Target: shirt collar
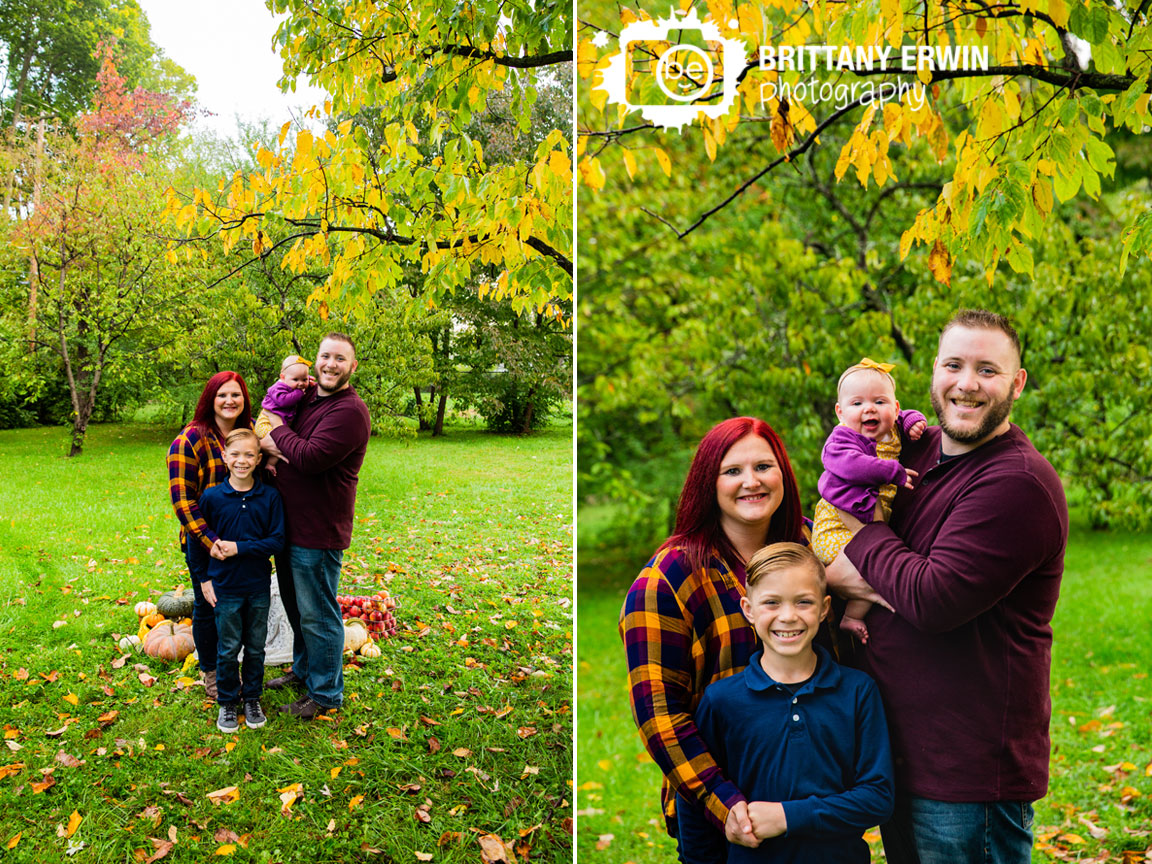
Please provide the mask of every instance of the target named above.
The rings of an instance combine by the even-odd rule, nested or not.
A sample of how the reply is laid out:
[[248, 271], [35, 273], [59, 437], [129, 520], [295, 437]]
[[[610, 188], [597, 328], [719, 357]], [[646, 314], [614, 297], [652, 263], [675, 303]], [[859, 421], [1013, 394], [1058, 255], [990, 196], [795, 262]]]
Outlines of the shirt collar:
[[261, 494], [263, 486], [262, 481], [258, 478], [254, 478], [254, 484], [252, 488], [242, 492], [235, 489], [230, 482], [230, 477], [226, 477], [222, 482], [225, 487], [224, 494], [235, 495], [244, 495], [248, 496]]
[[[839, 685], [841, 678], [841, 670], [823, 646], [814, 644], [813, 648], [818, 658], [817, 666], [813, 674], [796, 693], [797, 695], [817, 689], [835, 688]], [[761, 691], [776, 689], [784, 690], [792, 695], [790, 690], [784, 685], [778, 683], [765, 672], [761, 664], [761, 658], [764, 650], [762, 646], [750, 659], [749, 664], [744, 671], [745, 683], [750, 690]]]

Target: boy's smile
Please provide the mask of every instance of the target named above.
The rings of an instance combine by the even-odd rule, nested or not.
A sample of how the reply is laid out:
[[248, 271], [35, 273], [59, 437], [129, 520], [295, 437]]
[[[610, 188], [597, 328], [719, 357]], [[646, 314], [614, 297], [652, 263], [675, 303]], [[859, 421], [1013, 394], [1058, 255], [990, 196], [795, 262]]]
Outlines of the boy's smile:
[[814, 656], [811, 644], [830, 608], [830, 600], [814, 567], [799, 565], [788, 569], [764, 574], [749, 590], [740, 603], [745, 616], [754, 628], [764, 648], [763, 665], [770, 676], [779, 681], [789, 681], [790, 671], [807, 665]]
[[223, 459], [232, 479], [243, 480], [249, 477], [260, 461], [260, 449], [248, 439], [244, 439], [229, 446], [223, 454]]

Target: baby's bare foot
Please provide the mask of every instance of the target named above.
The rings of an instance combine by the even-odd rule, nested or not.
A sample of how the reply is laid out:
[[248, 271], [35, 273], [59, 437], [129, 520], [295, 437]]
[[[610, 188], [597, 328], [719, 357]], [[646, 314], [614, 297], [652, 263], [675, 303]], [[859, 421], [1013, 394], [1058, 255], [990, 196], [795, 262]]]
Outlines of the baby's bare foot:
[[861, 643], [866, 644], [868, 640], [868, 630], [863, 620], [849, 617], [844, 617], [840, 623], [840, 629], [848, 632], [857, 638]]

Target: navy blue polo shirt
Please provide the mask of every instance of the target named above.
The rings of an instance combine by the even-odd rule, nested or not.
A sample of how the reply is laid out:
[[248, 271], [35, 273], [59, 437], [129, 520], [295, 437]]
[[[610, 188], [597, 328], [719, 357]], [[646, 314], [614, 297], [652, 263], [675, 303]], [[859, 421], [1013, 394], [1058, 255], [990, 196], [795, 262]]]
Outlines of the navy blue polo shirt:
[[[889, 819], [894, 804], [894, 781], [888, 730], [877, 686], [865, 673], [838, 665], [821, 645], [813, 645], [819, 659], [813, 676], [801, 685], [786, 686], [771, 679], [761, 667], [762, 649], [754, 654], [743, 672], [708, 685], [694, 716], [696, 724], [725, 777], [734, 782], [748, 801], [782, 802], [788, 827], [785, 835], [763, 841], [757, 850], [729, 844], [728, 862], [796, 862], [800, 864], [868, 864], [871, 855], [861, 833]], [[689, 807], [679, 819], [706, 822], [702, 810]], [[693, 860], [689, 848], [685, 860]]]
[[222, 539], [237, 542], [237, 555], [223, 560], [210, 558], [206, 577], [212, 582], [215, 594], [236, 596], [269, 593], [271, 572], [270, 556], [283, 550], [285, 539], [284, 518], [282, 500], [278, 491], [256, 479], [251, 490], [237, 492], [227, 478], [219, 484], [204, 491], [198, 501], [199, 509], [209, 527]]

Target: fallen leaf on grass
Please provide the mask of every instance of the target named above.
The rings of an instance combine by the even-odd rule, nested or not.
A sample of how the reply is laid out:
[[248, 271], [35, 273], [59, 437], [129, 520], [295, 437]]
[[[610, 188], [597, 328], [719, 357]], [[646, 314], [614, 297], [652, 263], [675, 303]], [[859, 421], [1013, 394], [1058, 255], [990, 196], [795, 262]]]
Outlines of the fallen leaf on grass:
[[431, 822], [432, 818], [429, 812], [421, 808], [417, 808], [414, 812], [414, 816], [416, 820], [426, 824]]
[[303, 784], [299, 783], [295, 783], [277, 790], [279, 791], [282, 804], [281, 810], [281, 814], [289, 817], [291, 808], [294, 804], [303, 794]]
[[145, 687], [151, 687], [157, 682], [157, 678], [146, 672], [140, 672], [137, 677]]
[[1058, 835], [1057, 840], [1065, 843], [1076, 845], [1084, 844], [1086, 841], [1080, 835], [1069, 833], [1066, 833]]
[[461, 832], [455, 831], [446, 831], [437, 839], [437, 847], [443, 847], [449, 843], [458, 842], [462, 839], [463, 836]]
[[151, 822], [153, 828], [158, 827], [162, 819], [162, 809], [155, 805], [149, 805], [136, 815], [136, 817]]
[[512, 864], [516, 861], [515, 853], [504, 842], [498, 835], [488, 834], [478, 838], [478, 842], [481, 848], [481, 860], [486, 864], [497, 864], [497, 862], [506, 862]]
[[10, 850], [15, 848], [20, 841], [23, 832], [19, 832], [11, 838], [6, 845], [6, 848]]
[[60, 728], [56, 730], [45, 732], [45, 736], [53, 738], [59, 737], [64, 734], [67, 730], [69, 724], [66, 724]]
[[214, 854], [217, 856], [229, 856], [235, 853], [237, 846], [234, 844], [227, 844], [219, 847]]
[[336, 779], [343, 769], [343, 766], [336, 766], [331, 769], [330, 774], [330, 779]]
[[84, 760], [77, 759], [61, 749], [56, 755], [55, 760], [66, 767], [74, 768], [85, 764]]
[[418, 784], [412, 783], [409, 783], [398, 786], [399, 790], [410, 793], [416, 793], [420, 791], [422, 787]]
[[129, 654], [125, 654], [120, 657], [112, 661], [110, 665], [114, 669], [121, 669], [132, 656]]
[[453, 755], [462, 758], [466, 758], [472, 756], [472, 751], [464, 747], [460, 747], [452, 751]]
[[519, 779], [524, 779], [531, 775], [538, 775], [540, 770], [538, 766], [531, 766], [526, 764], [523, 769]]
[[522, 740], [532, 736], [536, 735], [537, 731], [536, 727], [519, 727], [517, 730], [517, 734]]
[[72, 837], [75, 833], [84, 818], [75, 810], [71, 814], [65, 833], [65, 837]]
[[26, 763], [18, 762], [5, 766], [0, 766], [0, 779], [19, 772], [24, 769]]
[[425, 862], [432, 861], [434, 857], [432, 854], [415, 851], [414, 854], [417, 860]]
[[79, 841], [69, 840], [65, 851], [68, 856], [72, 856], [75, 855], [86, 848], [88, 844], [83, 841]]
[[112, 710], [101, 715], [97, 718], [97, 722], [104, 728], [114, 722], [118, 717], [119, 712], [116, 710]]
[[[153, 845], [155, 851], [151, 856], [144, 859], [143, 864], [151, 864], [154, 862], [166, 857], [175, 844], [169, 841], [148, 837], [149, 840]], [[137, 850], [137, 853], [143, 852], [145, 850]]]
[[430, 736], [428, 739], [428, 748], [430, 754], [434, 754], [440, 751], [441, 745], [437, 738]]
[[350, 799], [348, 807], [350, 811], [354, 809], [360, 805], [364, 799], [365, 796], [361, 795], [357, 795]]
[[403, 730], [395, 727], [386, 727], [387, 734], [394, 739], [407, 741], [408, 739]]
[[55, 785], [56, 781], [54, 777], [51, 773], [47, 773], [44, 780], [40, 782], [31, 782], [30, 785], [34, 794], [39, 794], [45, 791]]
[[234, 786], [230, 786], [219, 789], [213, 792], [207, 793], [206, 797], [210, 799], [214, 805], [228, 804], [232, 803], [238, 799], [239, 795], [238, 787]]
[[78, 698], [75, 693], [70, 692], [61, 698], [70, 704], [74, 707], [78, 705]]

